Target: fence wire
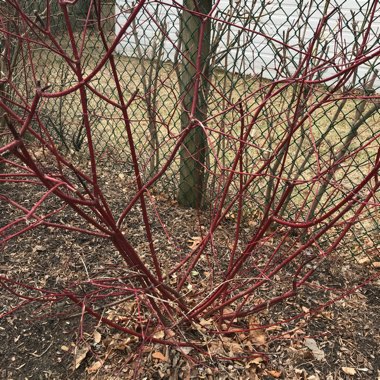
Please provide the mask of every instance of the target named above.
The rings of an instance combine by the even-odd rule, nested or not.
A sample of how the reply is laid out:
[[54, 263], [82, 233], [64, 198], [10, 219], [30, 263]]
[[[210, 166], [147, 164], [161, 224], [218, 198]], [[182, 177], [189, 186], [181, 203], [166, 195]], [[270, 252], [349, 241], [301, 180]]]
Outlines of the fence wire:
[[[135, 145], [145, 182], [154, 176], [170, 156], [182, 130], [193, 122], [189, 117], [191, 107], [195, 104], [197, 122], [191, 141], [187, 142], [156, 184], [157, 190], [168, 193], [177, 199], [179, 190], [198, 207], [211, 207], [223, 195], [225, 180], [234, 169], [239, 172], [231, 182], [229, 196], [232, 201], [244, 193], [244, 214], [248, 221], [261, 218], [270, 204], [275, 208], [289, 181], [295, 185], [277, 214], [283, 219], [308, 220], [325, 213], [356, 190], [378, 159], [380, 114], [380, 100], [376, 95], [380, 85], [377, 55], [361, 64], [360, 58], [372, 54], [379, 41], [380, 11], [375, 9], [377, 1], [320, 0], [316, 1], [222, 1], [211, 12], [211, 18], [205, 18], [207, 4], [212, 8], [216, 3], [203, 1], [204, 10], [194, 7], [198, 2], [184, 0], [185, 9], [177, 2], [146, 1], [113, 52], [114, 62], [122, 83], [125, 99], [134, 98], [128, 109]], [[84, 78], [99, 64], [136, 7], [137, 1], [79, 1], [70, 8], [70, 19], [78, 45]], [[99, 93], [116, 100], [116, 85], [113, 79], [111, 63], [107, 61], [89, 83], [88, 104], [95, 148], [107, 167], [127, 173], [131, 173], [130, 151], [122, 111], [100, 97]], [[61, 9], [52, 2], [48, 15], [45, 1], [21, 3], [43, 30], [48, 23], [58, 45], [47, 47], [36, 39], [30, 59], [34, 62], [29, 78], [17, 78], [31, 90], [34, 84], [28, 80], [36, 77], [54, 93], [76, 85], [77, 79], [58, 49], [69, 50], [70, 43]], [[45, 99], [39, 111], [39, 116], [63, 152], [82, 152], [87, 142], [78, 92], [74, 91], [63, 97]], [[379, 246], [378, 190], [359, 217], [341, 244], [354, 255], [372, 254]], [[338, 236], [344, 225], [342, 218], [332, 233], [316, 238], [316, 244], [322, 252]], [[361, 204], [369, 187], [365, 186], [354, 194], [358, 204], [344, 218], [347, 223]], [[347, 69], [354, 59], [359, 59], [356, 67], [342, 80], [341, 72]], [[317, 236], [322, 224], [303, 231], [308, 236]], [[202, 71], [200, 82], [195, 84], [196, 65], [200, 59]], [[297, 125], [297, 131], [287, 140], [288, 132]], [[263, 172], [259, 169], [267, 160], [271, 160]], [[246, 189], [241, 189], [252, 177], [256, 177]], [[241, 158], [236, 162], [236, 152], [242, 150]], [[194, 93], [200, 99], [194, 103]], [[228, 216], [234, 218], [234, 208]]]

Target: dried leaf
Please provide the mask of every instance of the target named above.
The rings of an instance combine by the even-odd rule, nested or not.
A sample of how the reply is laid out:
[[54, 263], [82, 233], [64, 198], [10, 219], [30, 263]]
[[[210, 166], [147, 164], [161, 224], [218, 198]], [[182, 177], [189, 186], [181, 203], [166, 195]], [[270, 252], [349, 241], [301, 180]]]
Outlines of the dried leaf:
[[90, 375], [91, 374], [96, 372], [102, 367], [103, 363], [102, 361], [98, 361], [94, 363], [89, 367], [88, 366], [87, 371]]
[[253, 344], [261, 346], [266, 344], [266, 337], [263, 331], [261, 330], [254, 330], [254, 331], [251, 335], [251, 336], [253, 339]]
[[211, 342], [208, 346], [208, 351], [211, 355], [224, 354], [225, 354], [225, 351], [223, 345], [221, 341], [214, 341], [216, 342]]
[[44, 152], [42, 148], [37, 150], [36, 150], [33, 152], [34, 156], [36, 159], [40, 159], [44, 157]]
[[212, 319], [205, 319], [201, 318], [199, 322], [200, 325], [203, 326], [203, 327], [212, 325], [213, 322]]
[[96, 344], [100, 343], [101, 339], [101, 334], [97, 331], [95, 330], [93, 335], [94, 337], [94, 343]]
[[260, 324], [256, 317], [253, 316], [249, 318], [249, 329], [250, 327], [249, 335], [251, 340], [254, 345], [258, 346], [265, 345], [266, 343], [266, 335], [264, 330], [259, 328]]
[[76, 349], [74, 361], [74, 368], [77, 369], [78, 369], [82, 362], [86, 357], [90, 349], [90, 345], [86, 345], [82, 347], [78, 349], [78, 348]]
[[177, 350], [178, 351], [186, 355], [187, 355], [194, 349], [191, 347], [180, 347], [176, 348]]
[[114, 341], [112, 345], [114, 349], [122, 351], [126, 349], [133, 341], [133, 338], [135, 337], [129, 337], [127, 338], [122, 340]]
[[349, 367], [342, 367], [342, 369], [345, 374], [353, 376], [356, 375], [356, 371], [355, 368]]
[[244, 351], [240, 344], [233, 342], [232, 342], [225, 345], [228, 349], [232, 355], [233, 356], [234, 356], [239, 353], [243, 353]]
[[327, 318], [325, 319], [329, 319], [332, 320], [334, 316], [334, 313], [331, 311], [322, 311], [320, 314], [321, 316]]
[[231, 213], [227, 213], [229, 214], [226, 214], [225, 218], [227, 219], [225, 220], [234, 220], [235, 218], [235, 214]]
[[192, 251], [193, 251], [197, 249], [200, 245], [203, 239], [202, 238], [202, 237], [197, 236], [193, 236], [189, 241], [188, 239], [189, 247]]
[[223, 316], [226, 316], [234, 313], [234, 310], [233, 309], [229, 307], [225, 307], [223, 310]]
[[161, 352], [157, 351], [153, 353], [152, 356], [153, 358], [163, 361], [165, 361], [166, 363], [167, 359]]
[[165, 334], [164, 330], [159, 330], [161, 331], [157, 331], [153, 336], [154, 338], [159, 339], [163, 339], [165, 335]]
[[176, 335], [174, 331], [170, 329], [167, 329], [165, 333], [165, 337], [167, 338], [171, 338], [175, 336]]
[[305, 313], [309, 313], [310, 311], [310, 309], [304, 306], [302, 306], [302, 311]]
[[248, 362], [249, 366], [251, 364], [258, 365], [264, 361], [262, 357], [260, 356], [258, 357], [257, 357], [253, 359]]
[[267, 328], [266, 327], [266, 331], [280, 331], [282, 330], [281, 326], [276, 325], [272, 325], [274, 326], [271, 326]]
[[370, 258], [368, 257], [357, 257], [356, 259], [358, 263], [362, 265], [366, 265], [370, 263]]
[[271, 376], [275, 378], [280, 378], [282, 374], [282, 372], [280, 371], [270, 370], [265, 371]]
[[304, 343], [307, 348], [308, 348], [312, 351], [313, 355], [316, 359], [320, 361], [324, 359], [325, 356], [324, 352], [320, 349], [319, 348], [316, 341], [315, 340], [310, 338], [306, 338]]

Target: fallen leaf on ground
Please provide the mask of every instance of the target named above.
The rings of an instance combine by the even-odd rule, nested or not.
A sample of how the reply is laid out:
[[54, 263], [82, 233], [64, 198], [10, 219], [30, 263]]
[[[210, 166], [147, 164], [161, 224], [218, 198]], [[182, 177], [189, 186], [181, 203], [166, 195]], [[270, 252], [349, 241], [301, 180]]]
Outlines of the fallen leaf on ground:
[[167, 361], [167, 359], [161, 352], [157, 351], [153, 353], [152, 356], [153, 358], [163, 361]]
[[307, 348], [308, 348], [312, 351], [313, 355], [316, 359], [320, 361], [324, 359], [325, 356], [324, 352], [320, 349], [319, 348], [316, 341], [315, 340], [310, 338], [306, 338], [304, 343]]
[[370, 263], [370, 261], [369, 257], [359, 257], [357, 258], [356, 259], [356, 260], [359, 264], [364, 265], [366, 265]]
[[164, 330], [159, 330], [161, 331], [157, 331], [153, 336], [154, 338], [159, 339], [163, 339], [165, 335], [165, 334]]
[[275, 378], [280, 378], [282, 374], [282, 372], [280, 371], [270, 370], [265, 371], [271, 376]]
[[355, 368], [349, 367], [342, 367], [343, 372], [348, 375], [356, 375], [356, 371]]
[[257, 318], [253, 317], [253, 316], [249, 318], [249, 330], [250, 328], [249, 335], [251, 340], [254, 345], [258, 346], [265, 345], [266, 343], [266, 335], [264, 330], [259, 328], [260, 324]]
[[243, 353], [244, 351], [240, 344], [233, 342], [229, 342], [229, 343], [225, 345], [228, 349], [232, 355], [233, 356], [234, 356], [239, 353]]
[[264, 361], [264, 359], [260, 356], [258, 357], [257, 357], [249, 361], [248, 364], [249, 365], [251, 364], [258, 365]]
[[88, 366], [87, 371], [89, 374], [97, 372], [101, 367], [102, 367], [103, 363], [102, 361], [98, 361], [94, 363], [89, 367]]
[[97, 331], [95, 330], [93, 335], [94, 337], [94, 343], [96, 344], [100, 343], [101, 339], [101, 334]]
[[282, 329], [282, 327], [277, 325], [273, 325], [275, 326], [271, 326], [267, 328], [266, 329], [267, 332], [274, 331], [281, 331]]
[[165, 337], [167, 338], [171, 338], [175, 336], [176, 335], [174, 331], [170, 329], [167, 329], [165, 332]]
[[208, 326], [212, 325], [213, 321], [212, 319], [205, 319], [201, 318], [199, 324], [204, 327], [207, 326]]
[[223, 345], [221, 341], [213, 341], [215, 342], [211, 342], [208, 346], [208, 352], [212, 355], [225, 354], [225, 351]]
[[74, 363], [74, 367], [75, 369], [79, 368], [79, 367], [84, 359], [85, 359], [90, 349], [90, 345], [86, 345], [82, 347], [78, 349], [78, 347], [75, 351]]
[[177, 350], [178, 351], [186, 355], [187, 355], [194, 349], [191, 347], [180, 347], [176, 348]]
[[225, 307], [222, 312], [224, 317], [225, 316], [226, 316], [234, 313], [234, 309], [233, 309], [229, 307]]
[[202, 237], [197, 236], [193, 236], [189, 241], [188, 239], [189, 247], [189, 248], [193, 251], [198, 248], [202, 241], [203, 240]]
[[310, 309], [304, 306], [301, 307], [301, 308], [304, 313], [309, 313], [310, 311]]

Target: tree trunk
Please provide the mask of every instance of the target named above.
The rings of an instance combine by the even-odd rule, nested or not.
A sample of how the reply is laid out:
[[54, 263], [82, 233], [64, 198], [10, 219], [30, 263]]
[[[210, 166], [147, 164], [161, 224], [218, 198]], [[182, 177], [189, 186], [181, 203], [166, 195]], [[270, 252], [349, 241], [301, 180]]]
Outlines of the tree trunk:
[[[182, 61], [179, 78], [180, 88], [183, 107], [181, 117], [181, 125], [182, 131], [191, 125], [192, 129], [185, 139], [180, 152], [180, 180], [178, 196], [179, 204], [186, 207], [198, 208], [202, 206], [203, 191], [205, 186], [204, 179], [204, 168], [207, 149], [207, 140], [203, 129], [196, 120], [203, 122], [207, 115], [207, 96], [208, 90], [209, 62], [211, 23], [210, 19], [188, 12], [193, 11], [207, 15], [212, 7], [212, 0], [184, 0], [184, 7], [190, 11], [184, 10], [182, 14], [179, 39], [181, 43]], [[190, 120], [190, 113], [194, 101], [196, 103], [193, 115], [194, 120]], [[197, 58], [200, 62], [200, 70], [197, 71]], [[204, 32], [201, 31], [202, 23], [204, 24]], [[199, 81], [199, 86], [197, 90], [197, 77]], [[202, 48], [198, 51], [200, 41]]]

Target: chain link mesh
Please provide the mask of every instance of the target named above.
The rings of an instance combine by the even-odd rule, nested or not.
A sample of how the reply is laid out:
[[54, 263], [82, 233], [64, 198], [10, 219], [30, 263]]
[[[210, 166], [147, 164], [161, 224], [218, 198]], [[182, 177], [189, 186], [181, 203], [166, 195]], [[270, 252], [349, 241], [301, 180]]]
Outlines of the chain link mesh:
[[[185, 156], [193, 158], [200, 143], [204, 144], [196, 165], [188, 170], [203, 176], [201, 187], [203, 207], [211, 206], [223, 192], [223, 178], [229, 175], [239, 148], [244, 150], [239, 168], [248, 177], [255, 172], [286, 138], [289, 129], [301, 118], [305, 120], [289, 142], [288, 149], [280, 150], [277, 156], [244, 193], [246, 219], [254, 219], [263, 213], [268, 202], [282, 193], [287, 184], [276, 180], [279, 176], [297, 182], [280, 212], [284, 218], [305, 219], [324, 213], [358, 186], [376, 161], [379, 144], [380, 100], [370, 96], [380, 88], [376, 57], [357, 68], [353, 75], [324, 105], [313, 111], [313, 103], [324, 97], [336, 83], [334, 77], [339, 67], [343, 70], [367, 38], [365, 48], [370, 52], [379, 41], [380, 13], [368, 24], [374, 2], [370, 1], [260, 1], [222, 1], [210, 20], [209, 46], [205, 55], [199, 54], [198, 46], [187, 46], [182, 33], [197, 43], [202, 18], [187, 12], [174, 2], [147, 1], [115, 49], [114, 60], [126, 100], [136, 95], [128, 111], [142, 172], [146, 180], [155, 175], [171, 152], [181, 132], [191, 121], [186, 118], [191, 107], [194, 83], [188, 77], [194, 74], [194, 61], [202, 58], [203, 80], [199, 83], [197, 113], [200, 124], [194, 130], [195, 147], [187, 146], [170, 165], [155, 187], [177, 197], [183, 173], [181, 169]], [[109, 62], [91, 79], [88, 99], [94, 146], [108, 165], [119, 171], [131, 172], [130, 153], [122, 112], [99, 97], [97, 91], [117, 100], [116, 85], [112, 75], [112, 68]], [[96, 66], [107, 52], [104, 43], [110, 45], [133, 10], [136, 1], [101, 1], [100, 16], [89, 5], [91, 1], [79, 1], [70, 8], [70, 19], [79, 45], [84, 76]], [[63, 97], [46, 99], [40, 111], [39, 116], [63, 150], [80, 153], [87, 142], [81, 113], [79, 93], [73, 92]], [[60, 56], [58, 49], [36, 43], [33, 49], [34, 72], [29, 73], [56, 92], [74, 85], [78, 82], [69, 67]], [[344, 247], [356, 254], [376, 249], [379, 239], [378, 208], [369, 205], [344, 239]], [[310, 46], [322, 18], [328, 15], [319, 37], [314, 43], [313, 58], [308, 64], [316, 68], [308, 86], [294, 79], [293, 73], [304, 66], [302, 53]], [[60, 8], [52, 3], [50, 22], [52, 34], [63, 49], [70, 44]], [[24, 2], [31, 16], [43, 23], [47, 20], [44, 2]], [[323, 249], [340, 233], [339, 222], [333, 233], [318, 238], [316, 244]], [[239, 192], [239, 176], [235, 176], [229, 196], [233, 199]], [[91, 19], [86, 38], [82, 36], [85, 19]], [[251, 123], [252, 127], [242, 147], [242, 137]], [[316, 181], [311, 180], [316, 172], [324, 174]], [[316, 234], [318, 230], [311, 229], [307, 234]], [[100, 36], [99, 29], [103, 30], [105, 41]], [[322, 79], [329, 76], [333, 78], [327, 82]], [[349, 219], [354, 214], [348, 213], [345, 218]], [[329, 64], [333, 56], [335, 65]], [[268, 98], [269, 93], [278, 93]], [[378, 192], [373, 199], [377, 202]]]

